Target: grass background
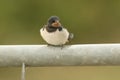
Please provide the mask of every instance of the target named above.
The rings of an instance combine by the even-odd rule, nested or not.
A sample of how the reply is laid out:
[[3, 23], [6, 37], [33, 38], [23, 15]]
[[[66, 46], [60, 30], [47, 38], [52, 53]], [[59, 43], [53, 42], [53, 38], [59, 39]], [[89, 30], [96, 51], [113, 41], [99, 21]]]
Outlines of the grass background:
[[[30, 45], [37, 44], [45, 44], [45, 43], [42, 39], [39, 34], [39, 29], [45, 24], [46, 24], [47, 20], [50, 16], [55, 15], [59, 16], [64, 27], [66, 27], [70, 32], [74, 33], [75, 37], [72, 42], [71, 44], [83, 44], [110, 43], [119, 43], [120, 41], [120, 0], [0, 0], [0, 45], [16, 45], [21, 44], [19, 45], [26, 44], [32, 44]], [[111, 80], [116, 79], [114, 80], [119, 80], [120, 78], [119, 73], [120, 75], [120, 67], [118, 66], [93, 66], [90, 67], [86, 66], [84, 67], [37, 67], [27, 68], [27, 74], [26, 76], [27, 80], [38, 80], [42, 79], [47, 80], [56, 80], [54, 79], [61, 80], [81, 80], [79, 79], [88, 80], [99, 80], [103, 79], [107, 80]], [[15, 68], [0, 68], [0, 80], [20, 80], [20, 74], [21, 68], [17, 68], [13, 67]]]

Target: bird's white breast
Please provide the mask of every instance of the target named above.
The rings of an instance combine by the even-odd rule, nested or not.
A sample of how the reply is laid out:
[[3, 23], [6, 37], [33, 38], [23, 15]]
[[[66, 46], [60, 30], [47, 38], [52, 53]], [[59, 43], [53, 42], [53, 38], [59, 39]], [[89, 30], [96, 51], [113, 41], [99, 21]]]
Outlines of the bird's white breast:
[[57, 30], [54, 32], [49, 32], [45, 29], [47, 28], [42, 29], [44, 28], [40, 29], [40, 33], [42, 37], [48, 44], [57, 45], [62, 45], [66, 43], [68, 41], [69, 33], [67, 30], [68, 29], [63, 28], [63, 30], [61, 31]]

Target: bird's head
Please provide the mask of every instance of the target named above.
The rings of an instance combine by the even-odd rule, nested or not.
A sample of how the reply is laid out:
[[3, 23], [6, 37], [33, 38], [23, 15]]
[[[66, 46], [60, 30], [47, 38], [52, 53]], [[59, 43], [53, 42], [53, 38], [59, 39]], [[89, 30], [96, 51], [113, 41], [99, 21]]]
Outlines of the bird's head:
[[59, 17], [55, 16], [51, 16], [48, 20], [48, 26], [56, 27], [60, 27], [61, 25], [62, 24], [58, 21], [60, 21]]

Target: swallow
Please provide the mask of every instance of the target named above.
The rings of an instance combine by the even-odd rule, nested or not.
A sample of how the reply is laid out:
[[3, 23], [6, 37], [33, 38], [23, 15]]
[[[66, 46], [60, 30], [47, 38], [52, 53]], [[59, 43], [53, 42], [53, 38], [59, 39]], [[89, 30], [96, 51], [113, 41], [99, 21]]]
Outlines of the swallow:
[[70, 41], [73, 37], [73, 34], [68, 32], [68, 30], [62, 26], [62, 23], [61, 25], [59, 17], [55, 16], [51, 16], [48, 20], [46, 25], [43, 26], [40, 30], [40, 35], [42, 36], [43, 40], [45, 40], [46, 41], [48, 45], [59, 46], [61, 46], [65, 44]]

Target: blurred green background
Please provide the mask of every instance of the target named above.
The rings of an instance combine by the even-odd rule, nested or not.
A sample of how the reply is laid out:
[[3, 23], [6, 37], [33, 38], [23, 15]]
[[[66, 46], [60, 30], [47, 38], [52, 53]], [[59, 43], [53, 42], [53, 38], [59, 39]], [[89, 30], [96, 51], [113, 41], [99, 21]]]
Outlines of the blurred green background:
[[[14, 45], [21, 44], [43, 44], [45, 43], [42, 39], [39, 34], [39, 29], [45, 24], [46, 24], [47, 20], [50, 16], [55, 15], [59, 16], [64, 27], [66, 27], [70, 32], [74, 33], [75, 37], [72, 42], [72, 44], [76, 44], [81, 43], [79, 44], [84, 44], [91, 43], [89, 44], [98, 43], [119, 43], [120, 41], [120, 0], [0, 0], [0, 45], [9, 45], [16, 44]], [[27, 71], [27, 80], [56, 80], [81, 80], [79, 79], [86, 80], [99, 80], [103, 79], [107, 80], [111, 80], [115, 79], [116, 80], [120, 80], [120, 75], [119, 77], [120, 72], [120, 68], [119, 66], [115, 67], [110, 66], [104, 67], [100, 66], [102, 67], [52, 67], [28, 68]], [[20, 74], [21, 69], [19, 68], [0, 68], [0, 80], [20, 80]]]

